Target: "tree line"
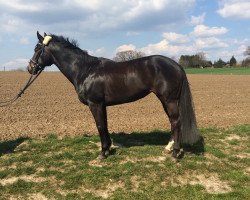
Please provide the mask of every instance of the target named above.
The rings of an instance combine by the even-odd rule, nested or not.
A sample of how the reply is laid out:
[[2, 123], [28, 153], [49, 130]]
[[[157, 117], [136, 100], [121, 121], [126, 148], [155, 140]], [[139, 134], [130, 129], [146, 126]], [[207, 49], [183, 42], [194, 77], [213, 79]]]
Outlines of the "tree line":
[[199, 54], [191, 55], [182, 55], [179, 60], [179, 64], [183, 66], [185, 68], [201, 68], [212, 67], [216, 68], [229, 67], [234, 67], [237, 65], [237, 61], [235, 57], [233, 55], [230, 60], [226, 62], [220, 58], [212, 63], [213, 62], [205, 59], [204, 53], [197, 53]]
[[[220, 58], [217, 60], [213, 62], [209, 60], [206, 59], [205, 53], [201, 52], [194, 55], [181, 55], [178, 61], [178, 63], [184, 67], [185, 68], [201, 68], [212, 67], [216, 68], [229, 67], [241, 66], [239, 67], [250, 67], [250, 46], [248, 46], [244, 53], [246, 57], [241, 63], [237, 61], [235, 57], [233, 56], [227, 61], [225, 61]], [[129, 51], [125, 51], [117, 52], [113, 60], [117, 62], [121, 62], [139, 58], [144, 57], [146, 54], [144, 52], [133, 50], [127, 50]]]

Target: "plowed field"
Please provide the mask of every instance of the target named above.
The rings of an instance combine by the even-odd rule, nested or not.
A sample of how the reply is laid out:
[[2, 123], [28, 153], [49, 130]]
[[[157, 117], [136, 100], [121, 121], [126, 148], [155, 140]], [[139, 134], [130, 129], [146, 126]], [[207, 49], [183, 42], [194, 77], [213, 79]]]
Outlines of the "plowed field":
[[[59, 137], [88, 134], [97, 134], [95, 124], [88, 107], [80, 103], [73, 87], [69, 81], [59, 72], [44, 72], [27, 91], [18, 102], [8, 107], [0, 108], [0, 140], [9, 139], [13, 139], [22, 136], [26, 136], [34, 138], [40, 138], [52, 133], [59, 135]], [[188, 78], [191, 86], [196, 112], [198, 124], [199, 127], [226, 127], [234, 125], [250, 123], [250, 76], [244, 75], [189, 75]], [[154, 95], [150, 95], [145, 98], [133, 103], [110, 107], [108, 109], [109, 132], [122, 132], [129, 133], [137, 131], [150, 131], [154, 129], [169, 129], [170, 125], [159, 101]], [[29, 73], [19, 72], [0, 72], [0, 101], [13, 97], [19, 90], [29, 77]]]

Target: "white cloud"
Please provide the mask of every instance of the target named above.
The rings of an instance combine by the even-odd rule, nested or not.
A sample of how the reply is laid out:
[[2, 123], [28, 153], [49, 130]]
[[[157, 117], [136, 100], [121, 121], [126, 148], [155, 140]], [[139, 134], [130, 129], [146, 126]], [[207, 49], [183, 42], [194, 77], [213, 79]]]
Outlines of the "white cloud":
[[30, 44], [29, 39], [27, 37], [24, 37], [20, 38], [20, 42], [19, 40], [20, 44], [21, 44], [25, 45]]
[[28, 63], [28, 59], [24, 58], [19, 58], [12, 60], [8, 62], [2, 64], [2, 67], [6, 67], [6, 70], [10, 70], [19, 68], [26, 69], [26, 67]]
[[171, 42], [180, 43], [184, 43], [189, 42], [190, 39], [189, 38], [187, 35], [179, 34], [178, 34], [174, 32], [165, 32], [167, 33], [163, 33], [163, 37], [168, 41]]
[[132, 50], [136, 50], [136, 46], [132, 44], [126, 44], [122, 45], [117, 48], [116, 47], [116, 52], [127, 51]]
[[104, 57], [105, 56], [107, 52], [105, 48], [103, 47], [101, 47], [97, 49], [93, 52], [91, 52], [93, 55], [98, 56]]
[[[144, 13], [146, 13], [150, 11], [159, 11], [164, 9], [165, 7], [166, 9], [166, 5], [170, 6], [169, 3], [171, 3], [167, 0], [140, 0], [136, 1], [130, 1], [132, 6], [131, 6], [125, 14], [126, 15], [128, 19], [132, 19]], [[127, 2], [129, 2], [128, 0]]]
[[75, 0], [70, 0], [68, 1], [64, 1], [65, 4], [76, 4], [77, 6], [81, 6], [80, 7], [89, 9], [94, 10], [99, 10], [101, 6], [104, 6], [104, 1], [102, 0], [93, 0], [89, 1]]
[[221, 8], [217, 11], [222, 17], [226, 18], [231, 17], [229, 18], [244, 19], [250, 19], [250, 1], [248, 0], [228, 0], [226, 1], [222, 1], [221, 6]]
[[228, 43], [227, 45], [226, 43], [221, 41], [220, 39], [213, 37], [209, 37], [207, 38], [197, 38], [195, 41], [195, 45], [197, 49], [209, 49], [220, 48], [224, 48], [228, 47]]
[[13, 33], [18, 32], [19, 28], [22, 27], [23, 23], [22, 20], [16, 17], [9, 15], [4, 15], [6, 14], [1, 15], [0, 13], [1, 18], [0, 16], [0, 30], [4, 32], [11, 32]]
[[95, 50], [95, 52], [99, 54], [105, 52], [106, 51], [104, 47], [102, 47]]
[[190, 24], [192, 25], [196, 25], [203, 24], [206, 14], [206, 13], [201, 14], [203, 15], [197, 16], [191, 16]]
[[169, 56], [178, 56], [181, 54], [192, 54], [194, 51], [193, 46], [189, 45], [174, 45], [170, 44], [167, 40], [163, 39], [163, 40], [159, 42], [154, 44], [150, 44], [145, 47], [144, 47], [140, 49], [143, 53], [144, 52], [149, 55], [154, 54], [163, 54]]
[[133, 31], [128, 31], [126, 35], [129, 36], [135, 36], [141, 34], [139, 32]]
[[247, 47], [246, 45], [242, 45], [237, 48], [232, 50], [225, 49], [227, 50], [219, 51], [217, 52], [217, 56], [218, 58], [222, 58], [224, 61], [228, 61], [233, 55], [236, 59], [238, 63], [239, 62], [243, 60], [244, 58], [245, 60], [244, 51], [245, 51]]
[[[38, 30], [78, 39], [80, 46], [86, 46], [89, 48], [93, 48], [91, 52], [95, 55], [105, 56], [114, 53], [114, 45], [118, 43], [117, 38], [119, 37], [119, 44], [125, 36], [127, 42], [123, 45], [119, 46], [116, 50], [141, 50], [149, 54], [161, 54], [177, 57], [182, 54], [193, 54], [199, 51], [211, 52], [213, 56], [220, 51], [224, 52], [234, 46], [244, 45], [250, 41], [241, 40], [227, 41], [223, 36], [228, 32], [228, 28], [219, 26], [211, 27], [204, 25], [206, 14], [205, 12], [198, 16], [191, 16], [190, 11], [193, 13], [196, 0], [180, 0], [176, 1], [168, 0], [93, 0], [89, 1], [75, 0], [45, 0], [41, 1], [27, 0], [23, 1], [19, 0], [0, 0], [0, 42], [6, 41], [6, 38], [16, 45], [22, 46], [17, 54], [21, 53], [20, 57], [28, 55], [23, 52], [22, 48], [27, 50], [27, 46], [21, 45], [36, 42], [35, 31]], [[217, 12], [224, 17], [230, 17], [240, 19], [249, 19], [250, 12], [249, 1], [237, 0], [221, 0], [219, 4], [220, 8]], [[186, 31], [187, 25], [193, 27], [193, 30], [185, 34], [179, 34], [176, 30]], [[137, 39], [140, 44], [145, 43], [140, 47], [132, 43], [139, 33], [142, 39]], [[110, 42], [109, 44], [101, 43], [102, 47], [98, 49], [100, 40]], [[6, 57], [1, 61], [12, 60], [11, 56]], [[12, 47], [8, 46], [8, 51], [13, 52]], [[6, 64], [15, 65], [14, 60]], [[157, 39], [162, 32], [162, 38]], [[16, 64], [21, 61], [16, 60]]]
[[11, 9], [15, 10], [20, 11], [30, 12], [39, 11], [40, 8], [41, 10], [40, 3], [36, 2], [30, 3], [32, 2], [26, 2], [28, 3], [22, 2], [21, 2], [18, 0], [10, 0], [6, 1], [2, 1], [1, 0], [0, 5], [8, 7]]
[[238, 49], [241, 54], [245, 54], [244, 53], [246, 50], [248, 46], [246, 45], [240, 45]]
[[[24, 44], [35, 43], [36, 39], [35, 32], [38, 31], [56, 34], [78, 39], [80, 44], [85, 46], [89, 46], [92, 40], [93, 55], [107, 56], [111, 57], [111, 53], [113, 49], [106, 51], [102, 49], [96, 50], [99, 44], [96, 44], [95, 39], [100, 40], [110, 39], [115, 34], [120, 35], [126, 33], [128, 37], [151, 31], [167, 31], [177, 26], [184, 24], [190, 11], [195, 6], [195, 0], [180, 0], [176, 1], [168, 0], [124, 0], [120, 1], [114, 0], [93, 0], [89, 1], [73, 0], [45, 0], [41, 1], [27, 0], [23, 1], [19, 0], [0, 0], [0, 38], [9, 39], [15, 41], [20, 48], [19, 52], [15, 49], [16, 54], [29, 57], [22, 49], [25, 49]], [[7, 54], [0, 65], [6, 64], [6, 60], [11, 60], [14, 58]], [[128, 45], [120, 47], [120, 49], [135, 49], [135, 46]], [[8, 46], [10, 53], [15, 50], [10, 50], [11, 46]], [[105, 48], [114, 48], [111, 45]], [[15, 65], [13, 62], [8, 64]], [[116, 37], [114, 41], [118, 38]]]
[[208, 37], [218, 35], [224, 34], [228, 32], [228, 30], [224, 27], [210, 27], [200, 24], [202, 25], [198, 25], [194, 27], [194, 32], [193, 30], [192, 35], [196, 36], [197, 37]]
[[241, 40], [237, 39], [233, 39], [229, 42], [236, 45], [241, 45], [239, 46], [246, 44], [250, 42], [250, 39], [246, 38], [244, 39], [239, 39]]
[[[179, 0], [174, 2], [171, 0], [128, 0], [119, 1], [115, 0], [93, 0], [89, 1], [73, 0], [53, 0], [55, 1], [44, 0], [39, 2], [30, 0], [25, 1], [13, 0], [6, 1], [0, 1], [0, 19], [7, 15], [6, 20], [0, 20], [1, 27], [5, 27], [5, 31], [9, 31], [13, 32], [17, 30], [24, 32], [27, 30], [26, 27], [35, 28], [40, 27], [53, 33], [56, 32], [63, 32], [66, 28], [73, 33], [78, 32], [82, 34], [95, 32], [96, 33], [102, 33], [106, 31], [110, 32], [117, 29], [129, 32], [137, 32], [142, 30], [146, 30], [169, 27], [168, 25], [184, 23], [187, 15], [190, 10], [194, 6], [195, 0]], [[7, 21], [10, 17], [13, 21]], [[179, 15], [175, 15], [178, 11]]]
[[150, 55], [151, 54], [158, 54], [164, 52], [166, 52], [168, 48], [169, 43], [168, 42], [167, 40], [163, 40], [159, 42], [154, 44], [150, 44], [145, 47], [142, 48], [142, 51], [145, 52], [145, 53]]
[[246, 48], [250, 45], [240, 45], [234, 55], [242, 58], [240, 59], [242, 60], [246, 58], [245, 51], [248, 49]]
[[194, 30], [188, 34], [181, 34], [174, 32], [166, 32], [162, 34], [163, 39], [156, 43], [152, 43], [140, 48], [136, 48], [136, 46], [132, 44], [128, 45], [123, 45], [117, 48], [136, 50], [137, 49], [149, 55], [156, 54], [161, 54], [169, 56], [169, 57], [174, 56], [178, 57], [181, 55], [189, 54], [188, 55], [194, 54], [198, 52], [203, 52], [207, 54], [208, 51], [218, 52], [219, 51], [225, 51], [225, 49], [229, 47], [228, 43], [225, 39], [224, 41], [218, 36], [226, 33], [227, 29], [223, 27], [210, 27], [203, 25], [194, 26]]

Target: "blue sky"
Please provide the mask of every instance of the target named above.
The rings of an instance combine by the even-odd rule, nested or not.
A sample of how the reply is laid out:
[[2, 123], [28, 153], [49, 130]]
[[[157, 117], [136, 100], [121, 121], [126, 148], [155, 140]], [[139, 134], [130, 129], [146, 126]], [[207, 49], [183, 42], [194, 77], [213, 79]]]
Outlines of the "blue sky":
[[118, 51], [129, 50], [137, 50], [142, 51], [149, 55], [156, 54], [164, 55], [178, 60], [181, 55], [190, 55], [203, 52], [208, 60], [217, 60], [221, 58], [227, 62], [233, 54], [239, 62], [245, 58], [243, 54], [244, 50], [250, 45], [250, 0], [139, 0], [93, 0], [89, 1], [77, 0], [56, 0], [52, 1], [48, 0], [39, 1], [33, 0], [0, 0], [0, 71], [5, 66], [7, 70], [26, 66], [33, 53], [34, 47], [37, 41], [36, 35], [36, 31], [56, 34], [66, 36], [77, 40], [81, 48], [87, 50], [92, 55], [113, 58]]

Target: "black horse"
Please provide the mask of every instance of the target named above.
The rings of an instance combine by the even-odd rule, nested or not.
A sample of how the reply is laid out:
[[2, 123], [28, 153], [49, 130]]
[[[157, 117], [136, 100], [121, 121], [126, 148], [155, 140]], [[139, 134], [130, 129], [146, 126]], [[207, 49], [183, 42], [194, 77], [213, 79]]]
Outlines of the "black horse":
[[177, 158], [182, 144], [194, 144], [199, 140], [200, 136], [197, 130], [196, 120], [193, 106], [191, 93], [186, 75], [182, 67], [174, 61], [166, 57], [158, 55], [150, 56], [123, 62], [115, 62], [108, 59], [91, 56], [85, 51], [81, 50], [74, 41], [70, 41], [62, 36], [50, 35], [44, 34], [44, 37], [37, 32], [38, 43], [37, 43], [34, 54], [27, 67], [29, 73], [35, 74], [46, 66], [55, 64], [74, 86], [79, 98], [81, 102], [89, 107], [94, 117], [101, 141], [102, 148], [100, 158], [105, 158], [110, 154], [111, 140], [108, 132], [106, 107], [109, 106], [135, 101], [146, 96], [152, 92], [158, 97], [162, 104], [164, 109], [170, 120], [172, 136], [166, 150], [171, 151], [174, 158]]

